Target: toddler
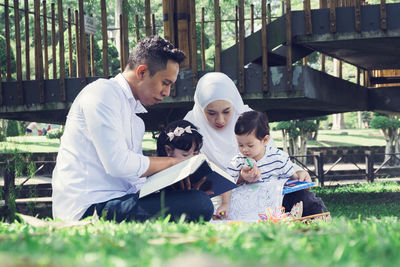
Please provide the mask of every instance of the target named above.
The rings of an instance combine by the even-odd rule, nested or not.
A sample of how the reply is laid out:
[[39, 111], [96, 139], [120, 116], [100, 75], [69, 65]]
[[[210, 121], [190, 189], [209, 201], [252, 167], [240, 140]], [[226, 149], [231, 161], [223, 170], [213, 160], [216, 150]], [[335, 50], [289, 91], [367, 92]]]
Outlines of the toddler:
[[229, 203], [223, 202], [217, 210], [217, 214], [226, 214], [228, 219], [237, 220], [254, 220], [259, 219], [257, 214], [264, 213], [267, 207], [274, 208], [284, 206], [286, 211], [290, 211], [296, 203], [303, 201], [303, 216], [306, 216], [328, 211], [320, 198], [315, 197], [314, 193], [307, 190], [302, 190], [282, 196], [282, 191], [283, 185], [289, 177], [301, 181], [305, 180], [307, 176], [304, 170], [295, 171], [293, 165], [287, 153], [269, 145], [269, 128], [267, 116], [263, 113], [255, 111], [249, 111], [242, 114], [238, 119], [235, 126], [235, 133], [240, 153], [233, 158], [231, 165], [227, 167], [227, 171], [237, 182], [240, 186], [232, 191]]

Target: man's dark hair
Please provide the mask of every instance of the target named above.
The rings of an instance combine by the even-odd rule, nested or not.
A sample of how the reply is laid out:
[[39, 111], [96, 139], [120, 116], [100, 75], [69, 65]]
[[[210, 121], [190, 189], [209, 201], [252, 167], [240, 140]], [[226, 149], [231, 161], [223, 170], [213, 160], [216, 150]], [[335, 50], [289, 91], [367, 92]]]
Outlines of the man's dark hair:
[[257, 139], [262, 140], [265, 136], [270, 134], [269, 123], [267, 115], [264, 113], [256, 111], [247, 111], [240, 115], [235, 125], [235, 130], [234, 130], [236, 135], [250, 135], [253, 131]]
[[159, 36], [155, 35], [156, 36], [148, 36], [144, 38], [139, 40], [139, 41], [130, 55], [127, 63], [129, 68], [133, 69], [137, 66], [142, 64], [146, 64], [150, 72], [150, 76], [154, 75], [159, 71], [166, 69], [168, 60], [176, 61], [179, 65], [186, 57], [184, 52], [176, 48], [169, 42]]

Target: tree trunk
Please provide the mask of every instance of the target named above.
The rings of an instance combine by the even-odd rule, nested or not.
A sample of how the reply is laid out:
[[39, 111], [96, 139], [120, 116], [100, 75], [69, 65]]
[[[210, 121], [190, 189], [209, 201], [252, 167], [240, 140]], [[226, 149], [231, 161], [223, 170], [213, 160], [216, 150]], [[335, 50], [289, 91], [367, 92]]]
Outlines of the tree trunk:
[[304, 155], [304, 157], [301, 157], [300, 161], [305, 165], [306, 165], [307, 161], [307, 156], [306, 158], [307, 152], [307, 136], [309, 132], [306, 132], [300, 136], [300, 155]]
[[339, 113], [337, 114], [333, 114], [333, 121], [332, 130], [340, 130], [345, 129], [344, 115], [343, 113]]
[[362, 116], [362, 112], [360, 111], [357, 112], [358, 124], [358, 128], [365, 128], [363, 127]]
[[287, 152], [288, 154], [288, 145], [287, 138], [287, 134], [285, 130], [282, 130], [282, 135], [283, 147], [283, 151]]
[[391, 165], [390, 158], [392, 156], [388, 154], [391, 154], [393, 151], [393, 144], [394, 140], [392, 130], [390, 129], [386, 129], [388, 130], [382, 130], [382, 132], [384, 136], [386, 142], [385, 149], [385, 154], [384, 161], [390, 160], [387, 162], [390, 166]]

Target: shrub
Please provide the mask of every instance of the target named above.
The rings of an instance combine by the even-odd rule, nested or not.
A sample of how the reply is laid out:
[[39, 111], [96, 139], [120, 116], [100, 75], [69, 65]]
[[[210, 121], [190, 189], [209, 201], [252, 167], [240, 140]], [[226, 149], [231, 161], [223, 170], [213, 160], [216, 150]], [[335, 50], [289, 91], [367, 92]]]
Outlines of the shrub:
[[57, 129], [51, 129], [48, 131], [47, 132], [46, 137], [49, 139], [60, 139], [63, 133], [63, 128], [59, 128]]
[[19, 136], [18, 123], [17, 121], [13, 120], [9, 120], [8, 123], [6, 134], [6, 136]]

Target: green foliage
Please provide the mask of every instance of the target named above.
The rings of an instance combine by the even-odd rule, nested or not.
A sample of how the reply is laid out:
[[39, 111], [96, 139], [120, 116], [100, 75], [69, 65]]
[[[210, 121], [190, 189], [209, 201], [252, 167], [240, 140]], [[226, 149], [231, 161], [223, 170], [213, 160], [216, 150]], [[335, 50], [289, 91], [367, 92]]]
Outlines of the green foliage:
[[46, 137], [49, 139], [60, 139], [63, 134], [64, 130], [64, 129], [62, 126], [61, 128], [55, 129], [51, 129], [47, 132]]
[[18, 122], [14, 120], [8, 120], [8, 123], [6, 135], [9, 136], [17, 136], [21, 135], [19, 133]]
[[400, 128], [400, 120], [399, 120], [395, 118], [390, 118], [386, 116], [375, 116], [371, 121], [371, 127], [377, 129], [396, 129]]

